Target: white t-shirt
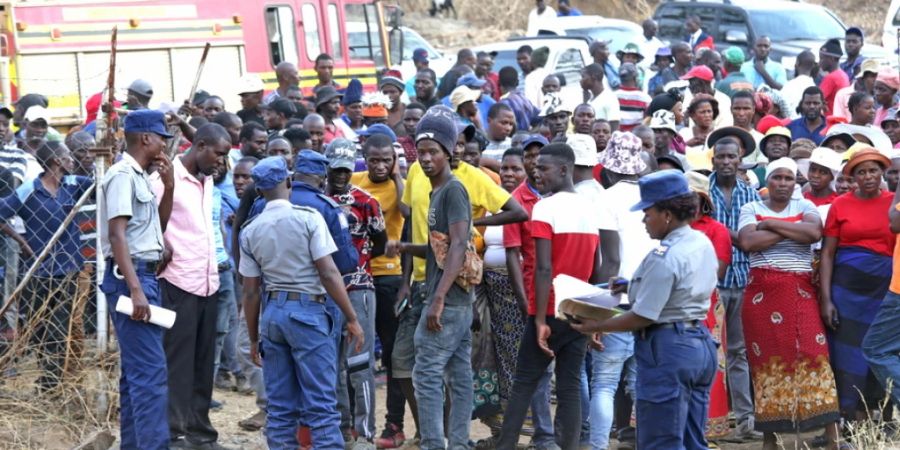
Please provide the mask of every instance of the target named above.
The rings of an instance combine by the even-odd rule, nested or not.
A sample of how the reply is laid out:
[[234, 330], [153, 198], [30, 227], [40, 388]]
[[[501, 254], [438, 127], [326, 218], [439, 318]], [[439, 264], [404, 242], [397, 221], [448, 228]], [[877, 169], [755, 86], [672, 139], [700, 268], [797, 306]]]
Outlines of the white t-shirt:
[[491, 268], [498, 267], [506, 269], [506, 257], [505, 248], [503, 244], [503, 226], [490, 226], [485, 229], [484, 237], [485, 251], [483, 260], [485, 267]]
[[802, 99], [802, 95], [805, 89], [815, 85], [814, 81], [810, 76], [804, 75], [799, 75], [791, 79], [785, 83], [780, 91], [784, 99], [787, 106], [787, 113], [792, 120], [801, 117], [797, 109]]
[[618, 98], [612, 90], [605, 87], [602, 92], [588, 102], [594, 109], [596, 119], [605, 119], [608, 121], [621, 121], [621, 116]]
[[537, 8], [532, 9], [528, 16], [526, 36], [537, 36], [540, 26], [548, 23], [546, 22], [557, 18], [557, 13], [551, 6], [546, 6], [543, 13], [539, 13]]
[[636, 181], [625, 180], [617, 183], [603, 192], [599, 206], [599, 215], [604, 218], [602, 230], [618, 231], [620, 244], [620, 266], [618, 276], [628, 279], [632, 277], [633, 273], [648, 254], [659, 245], [659, 241], [650, 238], [643, 222], [644, 213], [640, 211], [630, 211], [630, 208], [641, 200], [639, 187]]
[[[811, 246], [791, 240], [785, 239], [764, 250], [750, 253], [750, 267], [771, 268], [784, 271], [797, 272], [810, 272], [812, 259]], [[741, 209], [738, 229], [740, 230], [747, 226], [757, 224], [766, 218], [772, 218], [783, 219], [797, 223], [808, 217], [814, 217], [821, 220], [818, 210], [813, 203], [805, 199], [792, 199], [783, 211], [776, 212], [767, 207], [764, 202], [760, 201], [745, 204]]]

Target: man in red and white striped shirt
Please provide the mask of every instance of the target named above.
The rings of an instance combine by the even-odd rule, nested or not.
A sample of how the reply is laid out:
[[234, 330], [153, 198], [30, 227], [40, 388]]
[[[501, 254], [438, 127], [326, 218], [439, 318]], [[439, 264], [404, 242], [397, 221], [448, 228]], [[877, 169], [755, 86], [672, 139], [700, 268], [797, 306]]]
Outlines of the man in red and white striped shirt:
[[619, 88], [615, 93], [619, 103], [620, 115], [621, 118], [618, 129], [621, 131], [630, 131], [635, 127], [639, 125], [643, 119], [644, 113], [652, 99], [648, 94], [640, 89], [637, 82], [638, 74], [638, 70], [636, 65], [632, 63], [623, 63], [619, 69], [619, 75], [621, 83]]

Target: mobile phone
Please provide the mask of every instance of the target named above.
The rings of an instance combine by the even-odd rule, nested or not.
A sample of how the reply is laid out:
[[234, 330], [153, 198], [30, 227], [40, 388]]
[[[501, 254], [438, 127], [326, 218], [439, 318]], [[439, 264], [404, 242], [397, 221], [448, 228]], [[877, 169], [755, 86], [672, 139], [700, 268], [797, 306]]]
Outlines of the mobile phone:
[[406, 310], [411, 308], [411, 305], [409, 303], [408, 297], [406, 297], [394, 304], [395, 312], [395, 317], [398, 317]]

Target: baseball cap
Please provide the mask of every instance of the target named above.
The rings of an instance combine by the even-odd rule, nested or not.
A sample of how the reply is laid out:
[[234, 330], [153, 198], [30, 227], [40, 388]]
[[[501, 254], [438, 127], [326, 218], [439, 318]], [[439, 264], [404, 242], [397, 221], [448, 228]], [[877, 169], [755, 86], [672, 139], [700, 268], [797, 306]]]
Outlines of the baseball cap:
[[522, 148], [526, 149], [530, 146], [535, 144], [539, 144], [541, 148], [549, 144], [548, 140], [542, 135], [538, 134], [533, 134], [524, 139], [522, 143]]
[[674, 113], [668, 110], [662, 109], [654, 112], [651, 117], [650, 126], [651, 129], [665, 129], [670, 131], [673, 133], [678, 133], [675, 124], [675, 117]]
[[594, 167], [597, 163], [597, 150], [596, 143], [592, 137], [584, 134], [572, 134], [567, 137], [566, 144], [570, 146], [574, 152], [575, 156], [575, 165], [577, 166]]
[[24, 112], [28, 110], [31, 106], [40, 105], [44, 107], [44, 108], [48, 107], [49, 103], [46, 97], [40, 94], [32, 93], [21, 96], [14, 104], [16, 109], [20, 109]]
[[296, 107], [292, 101], [286, 98], [278, 98], [268, 104], [267, 108], [271, 109], [283, 115], [288, 119], [293, 117], [296, 113]]
[[125, 116], [124, 123], [124, 129], [125, 133], [153, 133], [166, 138], [170, 138], [173, 136], [167, 131], [164, 113], [156, 110], [143, 109], [130, 112]]
[[469, 101], [476, 101], [482, 94], [481, 90], [473, 89], [464, 85], [460, 85], [452, 91], [450, 98], [450, 102], [454, 111], [458, 109], [460, 105]]
[[543, 105], [539, 113], [539, 117], [545, 117], [562, 112], [572, 113], [571, 108], [566, 105], [559, 93], [551, 92], [543, 95]]
[[257, 189], [264, 190], [270, 190], [286, 180], [289, 175], [286, 160], [280, 156], [271, 156], [263, 159], [256, 164], [251, 170], [251, 176]]
[[357, 135], [362, 136], [371, 136], [375, 134], [381, 134], [389, 137], [392, 143], [397, 141], [397, 137], [393, 130], [389, 127], [387, 125], [378, 123], [369, 126], [364, 130], [357, 131]]
[[422, 140], [427, 139], [434, 141], [441, 145], [447, 154], [451, 154], [452, 150], [455, 148], [459, 133], [456, 126], [457, 116], [454, 111], [442, 105], [435, 105], [427, 110], [417, 125], [415, 136], [415, 142], [417, 143]]
[[694, 78], [698, 78], [705, 81], [710, 82], [714, 79], [714, 75], [711, 69], [703, 65], [698, 65], [693, 67], [684, 75], [679, 79], [684, 80], [689, 80]]
[[839, 57], [843, 56], [843, 52], [840, 41], [836, 37], [828, 40], [824, 43], [820, 49], [820, 53], [826, 55], [835, 57]]
[[356, 153], [355, 144], [349, 140], [344, 138], [337, 138], [327, 145], [324, 156], [329, 161], [328, 166], [332, 169], [345, 169], [353, 171], [355, 167]]
[[27, 109], [24, 116], [24, 120], [30, 122], [40, 120], [42, 120], [49, 123], [49, 114], [48, 110], [44, 107], [39, 105], [34, 105]]
[[252, 74], [247, 74], [240, 78], [238, 85], [238, 94], [255, 93], [259, 92], [264, 90], [264, 85], [262, 81], [258, 75]]
[[422, 48], [416, 48], [413, 52], [412, 57], [412, 61], [420, 63], [428, 62], [428, 53], [426, 49]]
[[638, 211], [646, 209], [659, 202], [691, 193], [687, 180], [684, 174], [674, 169], [670, 169], [652, 173], [640, 178], [638, 182], [640, 191], [641, 201], [630, 208], [631, 211]]
[[141, 79], [136, 79], [129, 85], [128, 90], [145, 97], [152, 97], [153, 93], [152, 85], [148, 81]]
[[480, 89], [486, 84], [486, 80], [478, 79], [474, 73], [470, 72], [460, 77], [457, 81], [457, 86], [466, 86], [473, 89]]
[[326, 168], [328, 165], [328, 160], [321, 154], [312, 150], [304, 149], [298, 153], [295, 164], [294, 171], [298, 173], [304, 174], [326, 176]]
[[742, 64], [745, 60], [745, 56], [743, 51], [740, 47], [732, 46], [725, 50], [722, 54], [722, 56], [725, 60], [734, 65], [738, 65]]
[[857, 35], [864, 39], [864, 33], [861, 28], [854, 26], [846, 29], [845, 34], [845, 35], [850, 34], [851, 34]]

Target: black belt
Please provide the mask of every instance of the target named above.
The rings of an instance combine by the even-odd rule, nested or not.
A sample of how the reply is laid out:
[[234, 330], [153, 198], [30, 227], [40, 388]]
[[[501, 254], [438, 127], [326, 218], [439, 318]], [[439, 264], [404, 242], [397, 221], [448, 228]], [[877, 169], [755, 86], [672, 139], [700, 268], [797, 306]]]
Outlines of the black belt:
[[325, 303], [325, 295], [317, 295], [297, 292], [291, 291], [282, 291], [274, 290], [268, 292], [268, 299], [273, 299], [283, 295], [286, 300], [293, 301], [299, 301], [304, 299], [323, 304]]
[[223, 272], [232, 269], [232, 265], [230, 261], [224, 261], [226, 262], [218, 263], [218, 272]]
[[[133, 266], [135, 271], [140, 271], [142, 270], [147, 272], [156, 273], [160, 263], [160, 261], [154, 261], [135, 259], [131, 259]], [[114, 267], [116, 264], [114, 258], [109, 258], [107, 261], [110, 267]]]
[[687, 329], [699, 328], [703, 325], [700, 320], [696, 320], [681, 321], [666, 323], [654, 323], [645, 328], [640, 331], [642, 337], [646, 336], [646, 334], [663, 329], [676, 329], [680, 327]]

